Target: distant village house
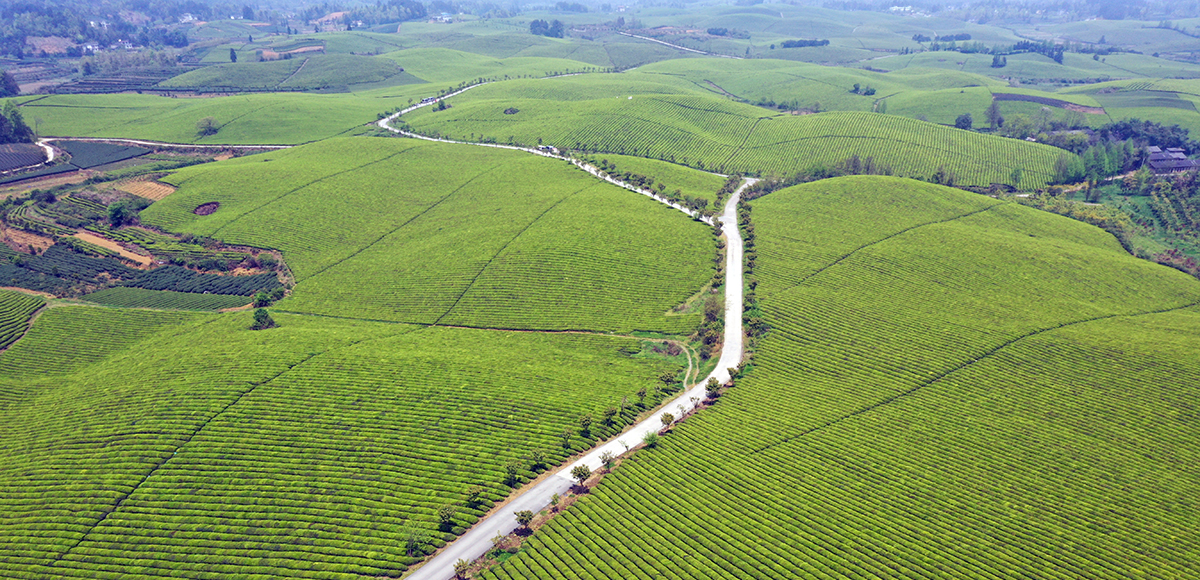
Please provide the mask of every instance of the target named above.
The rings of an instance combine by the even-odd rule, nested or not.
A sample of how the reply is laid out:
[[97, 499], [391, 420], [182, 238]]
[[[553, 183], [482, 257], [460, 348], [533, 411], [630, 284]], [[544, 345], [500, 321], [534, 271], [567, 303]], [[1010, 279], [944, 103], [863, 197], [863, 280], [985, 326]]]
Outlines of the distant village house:
[[1200, 169], [1200, 161], [1188, 159], [1185, 151], [1181, 148], [1169, 148], [1165, 150], [1155, 146], [1147, 148], [1148, 155], [1147, 164], [1154, 173], [1161, 174], [1183, 172], [1195, 169]]

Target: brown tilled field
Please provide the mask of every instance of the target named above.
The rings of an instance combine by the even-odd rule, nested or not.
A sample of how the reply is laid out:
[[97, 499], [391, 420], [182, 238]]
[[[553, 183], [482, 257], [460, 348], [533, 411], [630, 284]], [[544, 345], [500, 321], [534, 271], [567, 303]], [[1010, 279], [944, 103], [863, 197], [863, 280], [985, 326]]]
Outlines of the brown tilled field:
[[175, 191], [175, 187], [155, 181], [131, 181], [118, 184], [116, 187], [122, 191], [141, 197], [157, 201], [166, 197]]

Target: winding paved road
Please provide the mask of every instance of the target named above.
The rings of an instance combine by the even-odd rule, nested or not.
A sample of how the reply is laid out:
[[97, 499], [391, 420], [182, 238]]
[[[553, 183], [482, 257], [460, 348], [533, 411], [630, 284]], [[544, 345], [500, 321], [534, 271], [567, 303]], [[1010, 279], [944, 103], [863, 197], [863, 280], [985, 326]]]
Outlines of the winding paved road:
[[[562, 466], [555, 472], [535, 485], [514, 491], [513, 499], [478, 522], [468, 531], [407, 576], [405, 580], [446, 580], [454, 577], [454, 565], [459, 560], [471, 561], [482, 556], [493, 547], [491, 541], [497, 534], [507, 535], [518, 527], [515, 517], [516, 512], [526, 510], [537, 512], [548, 506], [553, 495], [566, 493], [574, 483], [569, 472], [577, 465], [586, 465], [595, 472], [602, 466], [601, 457], [606, 451], [617, 457], [640, 442], [647, 433], [659, 431], [662, 426], [661, 415], [668, 412], [678, 418], [695, 407], [695, 402], [705, 399], [705, 386], [710, 376], [723, 383], [730, 378], [728, 369], [740, 364], [744, 351], [742, 326], [743, 304], [743, 242], [737, 227], [737, 203], [743, 190], [758, 180], [747, 179], [729, 199], [719, 220], [727, 240], [726, 248], [725, 325], [723, 347], [716, 368], [711, 374], [663, 406], [660, 410], [573, 462]], [[379, 121], [379, 127], [411, 137], [434, 141], [521, 150], [535, 154], [569, 161], [592, 174], [611, 183], [651, 197], [705, 222], [711, 223], [710, 219], [698, 217], [695, 212], [657, 197], [651, 192], [601, 174], [599, 169], [581, 161], [542, 150], [508, 145], [469, 143], [428, 137], [396, 129], [390, 125], [390, 121], [409, 111], [434, 104], [436, 100], [410, 107]], [[441, 98], [453, 96], [474, 87], [468, 87]]]

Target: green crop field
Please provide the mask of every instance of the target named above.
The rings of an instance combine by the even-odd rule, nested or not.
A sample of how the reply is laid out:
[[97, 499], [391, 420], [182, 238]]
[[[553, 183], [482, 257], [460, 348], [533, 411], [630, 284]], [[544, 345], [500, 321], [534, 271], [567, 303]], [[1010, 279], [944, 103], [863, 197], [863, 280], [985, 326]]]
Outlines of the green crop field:
[[[181, 189], [141, 213], [145, 222], [172, 230], [218, 237], [232, 243], [280, 248], [299, 282], [292, 296], [279, 306], [290, 311], [429, 324], [552, 330], [678, 331], [695, 327], [696, 315], [668, 316], [664, 314], [696, 291], [712, 274], [708, 231], [679, 212], [597, 180], [564, 163], [517, 152], [398, 139], [339, 140], [185, 169], [168, 178]], [[192, 214], [194, 207], [214, 200], [222, 206], [208, 217]]]
[[[602, 153], [616, 153], [655, 158], [720, 172], [791, 173], [819, 163], [833, 164], [853, 155], [871, 158], [894, 169], [898, 175], [927, 177], [943, 166], [954, 172], [962, 183], [981, 185], [1008, 182], [1014, 167], [1024, 168], [1023, 187], [1040, 185], [1050, 178], [1053, 164], [1063, 150], [1041, 145], [967, 132], [891, 115], [842, 112], [813, 115], [774, 114], [762, 109], [693, 91], [677, 95], [654, 94], [669, 85], [633, 83], [634, 90], [649, 91], [639, 94], [608, 85], [608, 75], [587, 75], [579, 77], [499, 83], [473, 90], [451, 99], [453, 107], [445, 111], [417, 110], [402, 118], [416, 131], [464, 140], [489, 140], [529, 144], [544, 143]], [[576, 94], [590, 88], [596, 98], [566, 101], [537, 95]], [[635, 80], [649, 75], [631, 75]], [[504, 113], [515, 107], [517, 114]]]
[[[22, 107], [23, 115], [42, 119], [41, 130], [44, 135], [129, 138], [181, 143], [222, 144], [291, 144], [307, 142], [339, 135], [376, 120], [380, 112], [407, 103], [403, 87], [396, 87], [388, 97], [360, 98], [350, 95], [274, 94], [256, 94], [200, 99], [180, 99], [146, 95], [56, 95], [30, 102]], [[212, 116], [221, 127], [216, 134], [203, 137], [197, 134], [197, 121]], [[410, 89], [411, 97], [421, 93]]]
[[263, 62], [241, 62], [211, 66], [185, 73], [162, 82], [159, 86], [173, 88], [224, 89], [255, 89], [312, 90], [380, 82], [397, 77], [398, 84], [422, 82], [410, 75], [401, 76], [403, 71], [394, 61], [384, 58], [336, 54], [311, 56], [302, 54], [292, 59]]
[[31, 315], [44, 305], [45, 299], [27, 294], [5, 290], [0, 290], [0, 350], [7, 348], [24, 334], [28, 326]]
[[[581, 414], [613, 405], [664, 370], [664, 362], [620, 354], [638, 341], [615, 337], [416, 327], [275, 313], [279, 328], [258, 332], [247, 330], [251, 314], [211, 315], [62, 306], [46, 312], [26, 338], [0, 356], [1, 489], [0, 568], [9, 577], [83, 577], [115, 572], [147, 577], [188, 574], [214, 578], [236, 573], [284, 578], [352, 578], [358, 574], [396, 575], [412, 562], [403, 539], [409, 526], [427, 536], [413, 556], [443, 543], [453, 529], [437, 530], [436, 511], [448, 502], [462, 505], [467, 488], [478, 483], [486, 489], [480, 504], [460, 507], [454, 527], [471, 523], [489, 504], [507, 494], [503, 464], [543, 448], [551, 465], [566, 454], [558, 434]], [[585, 448], [587, 439], [576, 434], [571, 444]], [[532, 476], [526, 465], [518, 477]]]
[[151, 290], [139, 288], [115, 287], [85, 295], [80, 299], [109, 306], [161, 309], [198, 310], [217, 310], [245, 306], [250, 303], [250, 298], [244, 296]]
[[1200, 368], [1193, 354], [1200, 345], [1200, 284], [1180, 272], [1129, 257], [1109, 234], [1078, 222], [941, 187], [878, 177], [853, 177], [793, 187], [754, 201], [757, 291], [769, 333], [758, 345], [753, 370], [712, 407], [676, 428], [659, 448], [638, 453], [485, 578], [799, 578], [870, 577], [953, 578], [1186, 576], [1200, 562], [1200, 546], [1187, 505], [1200, 489], [1191, 473], [1197, 441], [1191, 409]]

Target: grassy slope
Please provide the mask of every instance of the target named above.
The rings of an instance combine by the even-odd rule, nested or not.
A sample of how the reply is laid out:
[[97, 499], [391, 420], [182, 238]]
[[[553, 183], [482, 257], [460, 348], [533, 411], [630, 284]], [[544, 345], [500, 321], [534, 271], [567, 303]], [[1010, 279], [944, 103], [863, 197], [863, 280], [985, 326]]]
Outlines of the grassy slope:
[[[652, 381], [666, 366], [660, 361], [617, 354], [637, 341], [611, 337], [442, 329], [276, 314], [278, 329], [249, 332], [250, 314], [212, 315], [62, 306], [45, 313], [28, 336], [0, 356], [0, 538], [0, 574], [12, 577], [84, 577], [105, 569], [119, 577], [175, 576], [183, 569], [199, 578], [262, 573], [264, 578], [349, 578], [349, 573], [394, 574], [407, 564], [401, 532], [405, 519], [440, 539], [435, 514], [440, 505], [462, 502], [467, 486], [482, 483], [490, 500], [507, 494], [502, 464], [542, 447], [553, 464], [563, 455], [558, 434], [584, 412], [597, 413]], [[472, 522], [480, 511], [461, 507], [456, 522]]]
[[677, 428], [660, 450], [643, 452], [535, 538], [533, 549], [510, 559], [491, 578], [557, 578], [570, 560], [593, 564], [576, 570], [579, 577], [781, 578], [903, 575], [918, 578], [1038, 576], [1120, 578], [1135, 574], [1175, 577], [1198, 565], [1200, 547], [1187, 506], [1200, 487], [1189, 467], [1198, 459], [1190, 400], [1195, 398], [1198, 309], [1180, 307], [1200, 301], [1200, 284], [1179, 272], [1134, 259], [1103, 232], [1077, 222], [953, 190], [891, 179], [860, 176], [784, 189], [754, 203], [762, 307], [773, 330], [759, 345], [754, 370], [712, 408]]
[[[663, 316], [697, 290], [712, 273], [708, 229], [651, 200], [602, 183], [562, 163], [516, 152], [397, 139], [339, 140], [183, 170], [169, 179], [181, 189], [141, 214], [146, 222], [174, 230], [216, 236], [231, 242], [281, 248], [299, 283], [293, 295], [279, 307], [300, 312], [411, 322], [511, 328], [678, 331], [696, 323], [694, 316]], [[196, 216], [190, 210], [207, 201], [220, 201], [223, 206], [210, 216]]]
[[[666, 85], [661, 75], [630, 74], [616, 77], [629, 80], [626, 86], [610, 86], [610, 75], [589, 75], [552, 80], [494, 84], [452, 98], [453, 107], [446, 111], [419, 110], [403, 117], [416, 129], [468, 140], [483, 135], [505, 143], [511, 135], [519, 143], [546, 143], [567, 147], [585, 146], [603, 151], [666, 159], [706, 169], [771, 173], [791, 172], [818, 162], [833, 163], [855, 154], [873, 157], [905, 176], [929, 176], [942, 164], [956, 173], [963, 183], [1007, 182], [1014, 166], [1024, 167], [1024, 186], [1031, 187], [1049, 178], [1054, 161], [1062, 151], [1051, 147], [976, 134], [894, 116], [863, 113], [832, 113], [807, 116], [775, 115], [762, 109], [699, 93], [701, 89], [680, 87], [677, 95], [655, 94]], [[560, 95], [591, 91], [593, 99], [563, 102]], [[520, 110], [516, 115], [503, 114], [510, 107]]]

